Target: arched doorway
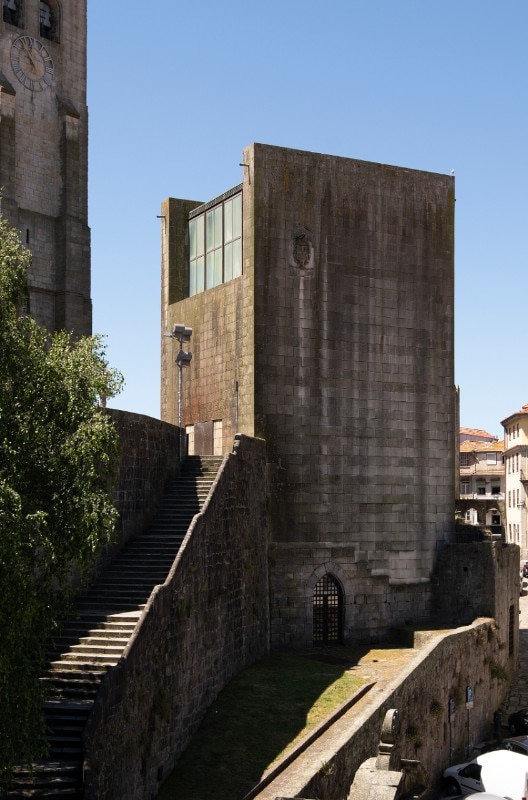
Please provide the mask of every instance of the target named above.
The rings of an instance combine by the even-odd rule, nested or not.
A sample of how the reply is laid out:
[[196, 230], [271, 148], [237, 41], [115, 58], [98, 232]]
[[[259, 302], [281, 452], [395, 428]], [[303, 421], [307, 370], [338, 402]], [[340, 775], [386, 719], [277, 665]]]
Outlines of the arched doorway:
[[343, 592], [337, 580], [331, 574], [325, 574], [316, 584], [313, 595], [313, 643], [317, 645], [330, 644], [338, 644], [342, 642]]

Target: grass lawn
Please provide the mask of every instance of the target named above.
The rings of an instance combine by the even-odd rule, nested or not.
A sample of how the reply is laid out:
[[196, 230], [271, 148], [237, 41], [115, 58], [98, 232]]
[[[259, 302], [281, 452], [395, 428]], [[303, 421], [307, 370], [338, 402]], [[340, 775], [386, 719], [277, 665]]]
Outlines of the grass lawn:
[[346, 700], [365, 682], [348, 671], [349, 663], [338, 658], [327, 659], [309, 654], [275, 654], [259, 661], [236, 676], [222, 692], [209, 710], [199, 730], [159, 793], [158, 800], [240, 800], [259, 780], [268, 767]]

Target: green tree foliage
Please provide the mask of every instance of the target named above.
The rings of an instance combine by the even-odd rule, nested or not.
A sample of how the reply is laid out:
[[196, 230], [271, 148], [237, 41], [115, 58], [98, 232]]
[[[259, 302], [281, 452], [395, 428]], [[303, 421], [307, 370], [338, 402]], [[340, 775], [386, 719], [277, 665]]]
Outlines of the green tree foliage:
[[81, 573], [112, 535], [117, 514], [109, 495], [117, 448], [117, 434], [108, 416], [100, 409], [99, 400], [119, 393], [122, 381], [120, 374], [108, 368], [101, 338], [97, 336], [75, 340], [66, 332], [49, 335], [27, 313], [27, 274], [31, 255], [20, 243], [18, 232], [0, 217], [0, 772], [7, 770], [12, 764], [37, 757], [42, 743], [41, 697], [38, 679], [43, 662], [45, 641], [69, 595], [72, 573]]

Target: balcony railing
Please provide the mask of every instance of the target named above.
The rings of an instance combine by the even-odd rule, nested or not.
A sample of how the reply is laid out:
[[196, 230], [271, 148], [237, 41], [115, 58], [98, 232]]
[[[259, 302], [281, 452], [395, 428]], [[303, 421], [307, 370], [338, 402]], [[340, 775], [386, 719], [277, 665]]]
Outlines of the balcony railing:
[[505, 500], [505, 492], [497, 493], [488, 493], [484, 494], [472, 493], [465, 493], [461, 491], [460, 494], [460, 499], [469, 500], [479, 500], [483, 501], [496, 500]]

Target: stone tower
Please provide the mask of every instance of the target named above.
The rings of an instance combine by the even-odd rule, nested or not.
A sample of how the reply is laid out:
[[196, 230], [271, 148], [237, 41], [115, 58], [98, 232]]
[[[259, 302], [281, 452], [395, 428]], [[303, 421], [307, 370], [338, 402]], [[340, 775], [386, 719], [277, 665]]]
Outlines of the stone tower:
[[[205, 203], [168, 198], [162, 209], [162, 334], [180, 323], [191, 328], [191, 361], [183, 376], [182, 419], [195, 452], [228, 452], [237, 431], [266, 439], [272, 536], [269, 546], [272, 644], [278, 646], [381, 638], [393, 627], [427, 619], [431, 598], [431, 578], [438, 548], [451, 535], [454, 515], [454, 453], [456, 410], [453, 365], [454, 179], [449, 176], [254, 143], [243, 152], [243, 183]], [[177, 342], [164, 336], [162, 358], [162, 418], [175, 422], [178, 405]]]
[[0, 21], [0, 211], [21, 233], [22, 241], [31, 250], [33, 258], [29, 277], [30, 313], [50, 331], [68, 329], [78, 336], [91, 334], [90, 265], [90, 236], [87, 205], [88, 161], [88, 117], [86, 99], [87, 0], [0, 0], [2, 5]]

